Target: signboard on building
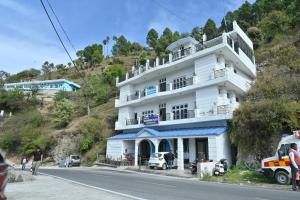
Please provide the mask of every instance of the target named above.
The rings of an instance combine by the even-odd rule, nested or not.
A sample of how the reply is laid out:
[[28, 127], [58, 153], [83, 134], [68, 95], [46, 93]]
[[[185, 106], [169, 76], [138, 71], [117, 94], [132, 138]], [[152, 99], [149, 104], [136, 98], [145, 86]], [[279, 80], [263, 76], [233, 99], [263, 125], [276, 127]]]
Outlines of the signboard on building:
[[149, 115], [145, 117], [144, 118], [144, 125], [150, 125], [159, 124], [159, 116], [157, 115]]
[[149, 86], [147, 89], [147, 95], [155, 94], [157, 91], [156, 90], [156, 86]]

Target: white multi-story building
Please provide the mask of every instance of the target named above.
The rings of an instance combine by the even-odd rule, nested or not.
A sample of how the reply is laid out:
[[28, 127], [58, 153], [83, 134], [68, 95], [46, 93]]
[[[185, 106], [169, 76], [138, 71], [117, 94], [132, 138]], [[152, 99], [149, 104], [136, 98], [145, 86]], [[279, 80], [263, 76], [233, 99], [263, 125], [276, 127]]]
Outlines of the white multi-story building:
[[184, 164], [195, 160], [195, 159], [216, 161], [226, 157], [231, 162], [231, 150], [228, 134], [228, 122], [232, 117], [233, 111], [238, 107], [242, 97], [256, 76], [256, 68], [254, 58], [252, 42], [234, 21], [233, 30], [211, 40], [200, 43], [190, 37], [180, 39], [167, 47], [171, 53], [163, 58], [157, 58], [153, 61], [148, 61], [143, 65], [133, 67], [131, 72], [126, 72], [126, 76], [117, 78], [117, 86], [120, 90], [120, 97], [115, 102], [115, 106], [119, 109], [118, 118], [115, 124], [115, 129], [123, 132], [122, 133], [109, 138], [107, 142], [107, 157], [114, 159], [124, 159], [128, 155], [132, 155], [137, 166], [139, 157], [148, 159], [151, 153], [163, 151], [171, 151], [176, 154], [178, 169], [184, 169]]

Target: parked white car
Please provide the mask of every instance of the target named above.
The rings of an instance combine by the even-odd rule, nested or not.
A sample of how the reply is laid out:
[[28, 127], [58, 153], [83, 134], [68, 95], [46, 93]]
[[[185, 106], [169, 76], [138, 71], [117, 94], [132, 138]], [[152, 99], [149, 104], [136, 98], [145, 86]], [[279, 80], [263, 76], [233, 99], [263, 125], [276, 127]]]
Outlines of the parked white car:
[[[151, 155], [149, 160], [148, 163], [149, 168], [153, 169], [154, 168], [160, 168], [164, 170], [167, 169], [167, 163], [165, 159], [164, 160], [164, 155], [170, 152], [157, 152], [159, 153], [155, 153]], [[173, 167], [176, 167], [177, 166], [177, 162], [175, 157], [175, 160], [173, 162]]]

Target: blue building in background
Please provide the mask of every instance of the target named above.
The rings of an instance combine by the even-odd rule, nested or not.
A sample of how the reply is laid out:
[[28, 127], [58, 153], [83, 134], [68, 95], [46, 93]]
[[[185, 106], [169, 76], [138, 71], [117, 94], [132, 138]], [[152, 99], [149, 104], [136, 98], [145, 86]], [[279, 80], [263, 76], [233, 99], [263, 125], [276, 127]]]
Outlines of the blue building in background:
[[39, 81], [39, 80], [23, 82], [14, 83], [10, 83], [4, 84], [4, 89], [6, 90], [21, 89], [19, 90], [29, 91], [33, 89], [33, 88], [37, 88], [40, 92], [53, 93], [55, 93], [59, 91], [64, 91], [71, 92], [80, 89], [80, 85], [73, 82], [69, 81], [65, 79], [57, 79], [55, 80], [49, 80]]

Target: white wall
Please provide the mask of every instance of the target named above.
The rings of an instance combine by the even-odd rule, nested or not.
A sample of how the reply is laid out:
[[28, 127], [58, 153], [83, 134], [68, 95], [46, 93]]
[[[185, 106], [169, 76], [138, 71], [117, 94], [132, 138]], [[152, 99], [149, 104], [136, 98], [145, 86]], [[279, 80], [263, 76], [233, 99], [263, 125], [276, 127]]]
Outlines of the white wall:
[[202, 88], [196, 91], [196, 101], [197, 107], [200, 111], [198, 112], [208, 112], [212, 109], [216, 109], [216, 105], [214, 105], [214, 103], [218, 104], [218, 99], [219, 93], [217, 84], [213, 86], [207, 87], [206, 88]]
[[114, 160], [120, 160], [123, 154], [123, 141], [121, 140], [107, 140], [107, 144], [106, 157], [110, 158]]
[[211, 54], [200, 58], [195, 61], [195, 73], [198, 77], [199, 82], [204, 82], [211, 79], [211, 75], [213, 70], [217, 64], [217, 57], [215, 54]]
[[230, 167], [232, 163], [231, 153], [229, 137], [228, 133], [224, 134], [223, 134], [216, 136], [216, 140], [217, 148], [216, 147], [217, 153], [217, 160], [219, 160], [225, 158], [226, 158], [229, 165]]
[[208, 136], [208, 142], [209, 160], [217, 161], [217, 145], [216, 136]]

